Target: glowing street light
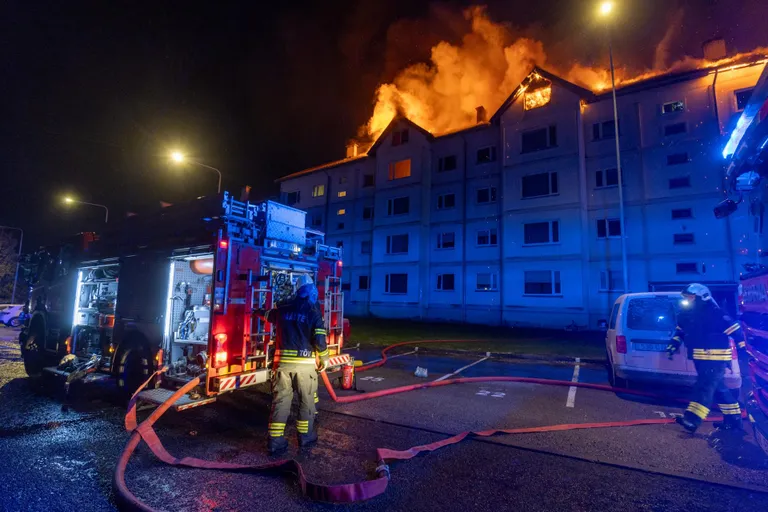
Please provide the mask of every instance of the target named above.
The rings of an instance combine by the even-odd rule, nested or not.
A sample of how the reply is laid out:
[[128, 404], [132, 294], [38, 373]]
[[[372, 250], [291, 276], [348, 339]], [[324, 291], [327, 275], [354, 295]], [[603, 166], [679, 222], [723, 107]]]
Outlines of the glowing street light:
[[97, 207], [105, 209], [105, 223], [109, 222], [108, 221], [108, 217], [109, 211], [107, 206], [99, 204], [93, 203], [77, 200], [68, 195], [63, 198], [64, 203], [69, 204], [80, 204]]
[[610, 15], [613, 10], [615, 4], [611, 1], [605, 1], [600, 4], [599, 9], [599, 14], [602, 16], [606, 16]]
[[170, 157], [171, 161], [177, 164], [184, 164], [182, 163], [190, 162], [201, 167], [214, 171], [218, 174], [218, 185], [217, 192], [220, 193], [221, 191], [221, 187], [222, 175], [219, 169], [202, 163], [196, 160], [187, 158], [181, 151], [176, 150], [170, 153]]

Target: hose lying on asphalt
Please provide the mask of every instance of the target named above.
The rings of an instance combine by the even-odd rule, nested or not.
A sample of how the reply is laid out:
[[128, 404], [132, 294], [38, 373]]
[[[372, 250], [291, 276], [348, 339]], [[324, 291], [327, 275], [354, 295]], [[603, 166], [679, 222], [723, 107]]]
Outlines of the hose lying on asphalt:
[[[313, 482], [307, 479], [300, 464], [294, 460], [283, 460], [251, 465], [205, 460], [192, 457], [176, 458], [165, 449], [153, 428], [154, 423], [180, 398], [197, 386], [201, 381], [197, 378], [184, 385], [155, 410], [139, 425], [136, 421], [136, 406], [139, 392], [151, 382], [154, 377], [164, 372], [165, 367], [154, 374], [138, 389], [129, 402], [125, 420], [126, 429], [132, 433], [118, 461], [114, 476], [114, 488], [119, 504], [123, 509], [150, 512], [155, 511], [140, 500], [128, 489], [125, 479], [126, 468], [131, 456], [142, 439], [155, 456], [167, 464], [202, 469], [213, 469], [246, 472], [288, 473], [297, 477], [303, 494], [314, 500], [333, 503], [352, 503], [366, 500], [382, 494], [387, 489], [390, 473], [386, 461], [410, 459], [422, 452], [428, 452], [457, 443], [469, 436], [489, 437], [499, 433], [510, 434], [535, 433], [572, 430], [674, 423], [673, 418], [659, 418], [597, 423], [565, 424], [513, 429], [503, 429], [461, 433], [446, 439], [400, 451], [383, 448], [377, 448], [377, 459], [376, 478], [355, 483], [326, 485]], [[469, 377], [443, 380], [398, 387], [359, 395], [338, 397], [332, 387], [327, 374], [323, 372], [322, 379], [333, 401], [340, 403], [349, 403], [421, 389], [464, 383], [491, 382], [512, 382], [585, 388], [648, 397], [669, 399], [652, 393], [589, 383], [521, 377]], [[393, 348], [406, 345], [433, 343], [466, 342], [466, 340], [421, 340], [396, 344], [386, 347], [382, 352], [382, 361], [360, 367], [356, 371], [363, 371], [383, 365], [386, 361], [386, 353]], [[713, 418], [708, 421], [715, 421], [720, 418]]]

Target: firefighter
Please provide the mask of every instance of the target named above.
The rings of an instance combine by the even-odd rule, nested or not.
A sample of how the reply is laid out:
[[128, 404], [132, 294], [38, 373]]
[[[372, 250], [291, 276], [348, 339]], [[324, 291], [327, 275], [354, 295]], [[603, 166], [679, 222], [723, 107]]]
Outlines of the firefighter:
[[697, 373], [697, 379], [693, 392], [693, 397], [682, 417], [675, 420], [688, 431], [693, 434], [708, 414], [714, 398], [724, 418], [723, 422], [715, 422], [715, 428], [726, 430], [740, 430], [742, 426], [741, 410], [738, 401], [738, 390], [731, 390], [726, 387], [724, 380], [726, 369], [730, 367], [733, 355], [728, 337], [733, 337], [737, 340], [739, 351], [744, 350], [746, 344], [739, 323], [729, 318], [719, 307], [706, 286], [694, 282], [682, 290], [683, 300], [683, 307], [679, 315], [675, 336], [671, 340], [667, 348], [670, 358], [680, 349], [681, 343], [685, 343], [688, 349], [688, 357], [693, 360]]
[[326, 371], [330, 357], [326, 344], [326, 331], [319, 308], [315, 307], [318, 297], [318, 290], [309, 276], [301, 276], [296, 283], [297, 290], [296, 295], [292, 300], [270, 311], [258, 310], [254, 312], [276, 326], [276, 346], [272, 378], [272, 404], [269, 422], [268, 447], [270, 454], [276, 454], [285, 450], [288, 445], [285, 435], [285, 426], [290, 413], [294, 392], [299, 394], [299, 414], [296, 422], [300, 447], [310, 445], [318, 439], [314, 425], [316, 410], [315, 402], [318, 388], [318, 372]]

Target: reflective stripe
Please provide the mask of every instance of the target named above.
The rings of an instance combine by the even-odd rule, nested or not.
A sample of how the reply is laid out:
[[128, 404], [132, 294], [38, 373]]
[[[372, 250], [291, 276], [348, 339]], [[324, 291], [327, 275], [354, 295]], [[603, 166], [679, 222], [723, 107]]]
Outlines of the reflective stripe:
[[329, 350], [325, 350], [319, 353], [320, 358], [321, 357], [325, 357], [329, 355]]
[[319, 398], [316, 392], [314, 394], [314, 403], [318, 403], [319, 402]]
[[693, 349], [693, 359], [702, 360], [725, 361], [731, 360], [733, 354], [732, 349], [728, 348], [729, 349]]
[[738, 344], [739, 349], [740, 348], [744, 348], [746, 347], [746, 343], [744, 341], [740, 341]]
[[309, 429], [309, 420], [297, 420], [297, 431], [301, 434], [307, 434]]
[[275, 355], [297, 356], [299, 351], [295, 350], [275, 350]]
[[702, 419], [706, 418], [709, 412], [709, 409], [698, 403], [694, 402], [690, 402], [688, 406], [687, 411], [692, 413]]
[[732, 333], [734, 332], [739, 329], [740, 329], [740, 325], [739, 323], [735, 323], [732, 325], [723, 332], [727, 335], [733, 334]]
[[280, 357], [274, 361], [278, 363], [297, 364], [308, 364], [315, 365], [316, 363], [314, 358], [290, 357]]
[[671, 339], [678, 342], [679, 343], [683, 342], [682, 341], [680, 337], [679, 336], [675, 336]]
[[730, 361], [732, 357], [731, 355], [700, 355], [694, 354], [693, 357], [694, 360], [722, 361]]
[[271, 437], [283, 437], [286, 423], [269, 423], [268, 428], [270, 438]]

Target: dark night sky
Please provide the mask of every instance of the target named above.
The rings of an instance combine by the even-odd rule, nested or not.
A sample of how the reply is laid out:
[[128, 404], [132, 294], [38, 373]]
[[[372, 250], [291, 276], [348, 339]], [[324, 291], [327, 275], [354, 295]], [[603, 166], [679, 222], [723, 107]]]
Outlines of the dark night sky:
[[[253, 185], [255, 198], [276, 192], [273, 180], [281, 175], [343, 156], [344, 144], [370, 116], [376, 86], [410, 63], [427, 59], [431, 46], [441, 39], [457, 42], [467, 28], [459, 13], [471, 2], [449, 1], [438, 4], [413, 0], [345, 0], [276, 2], [270, 5], [249, 1], [6, 0], [0, 7], [0, 114], [0, 165], [3, 187], [0, 223], [25, 228], [29, 249], [62, 234], [99, 227], [100, 210], [88, 208], [66, 210], [59, 199], [69, 191], [83, 200], [107, 204], [113, 217], [157, 207], [159, 200], [177, 202], [215, 191], [216, 175], [201, 169], [178, 170], [169, 166], [164, 156], [169, 148], [179, 146], [224, 172], [224, 188], [235, 191], [245, 184]], [[681, 7], [685, 10], [672, 53], [699, 55], [701, 42], [719, 34], [726, 38], [731, 49], [746, 50], [768, 43], [764, 25], [768, 10], [765, 0], [723, 1], [625, 0], [621, 35], [616, 41], [616, 57], [641, 68], [652, 65], [654, 48]], [[484, 1], [493, 20], [513, 23], [516, 33], [541, 38], [552, 63], [603, 61], [604, 47], [590, 19], [594, 2], [557, 0], [528, 2]]]

